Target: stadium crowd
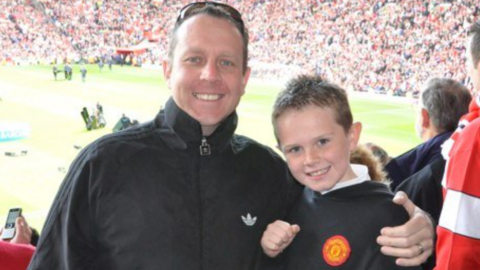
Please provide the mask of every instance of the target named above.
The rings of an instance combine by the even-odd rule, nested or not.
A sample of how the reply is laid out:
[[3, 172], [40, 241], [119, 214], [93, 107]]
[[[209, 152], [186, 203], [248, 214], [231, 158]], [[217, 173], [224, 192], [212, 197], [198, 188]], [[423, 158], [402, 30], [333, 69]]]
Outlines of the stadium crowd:
[[[250, 62], [254, 72], [253, 76], [267, 79], [286, 78], [299, 73], [314, 71], [351, 90], [404, 95], [418, 90], [416, 86], [435, 76], [451, 77], [467, 84], [465, 72], [459, 72], [464, 64], [464, 47], [463, 40], [466, 30], [479, 16], [479, 9], [474, 0], [450, 0], [427, 2], [419, 0], [388, 1], [352, 0], [341, 1], [297, 0], [276, 1], [270, 0], [229, 0], [244, 16], [250, 35]], [[166, 54], [169, 30], [173, 24], [174, 13], [189, 1], [152, 0], [148, 1], [25, 0], [5, 1], [0, 1], [0, 46], [2, 50], [0, 62], [29, 63], [87, 59], [93, 61], [114, 55], [117, 48], [126, 48], [142, 43], [141, 63], [160, 64]]]

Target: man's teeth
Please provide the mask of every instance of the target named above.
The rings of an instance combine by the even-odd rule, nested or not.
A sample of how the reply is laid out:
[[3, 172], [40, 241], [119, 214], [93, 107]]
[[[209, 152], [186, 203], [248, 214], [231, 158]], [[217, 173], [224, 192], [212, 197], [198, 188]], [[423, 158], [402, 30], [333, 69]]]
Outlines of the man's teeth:
[[201, 100], [203, 100], [212, 101], [217, 100], [221, 98], [221, 95], [215, 94], [195, 94], [195, 97]]
[[326, 173], [328, 170], [328, 168], [314, 172], [309, 173], [310, 176], [316, 176]]

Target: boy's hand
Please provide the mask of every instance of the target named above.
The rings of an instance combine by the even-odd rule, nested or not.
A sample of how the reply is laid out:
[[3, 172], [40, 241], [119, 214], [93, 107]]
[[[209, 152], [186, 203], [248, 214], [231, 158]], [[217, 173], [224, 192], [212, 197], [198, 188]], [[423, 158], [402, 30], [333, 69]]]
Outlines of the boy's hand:
[[297, 225], [290, 225], [289, 223], [279, 220], [278, 220], [273, 223], [269, 224], [261, 240], [261, 245], [266, 255], [270, 257], [276, 257], [280, 253], [287, 247], [288, 247], [295, 237], [298, 232], [300, 231], [300, 227]]
[[428, 257], [432, 254], [433, 248], [433, 239], [435, 234], [433, 224], [427, 214], [422, 210], [414, 205], [412, 201], [408, 199], [407, 195], [403, 192], [397, 192], [394, 198], [394, 202], [405, 207], [410, 216], [410, 220], [403, 225], [395, 227], [386, 227], [381, 230], [381, 234], [377, 239], [377, 243], [382, 246], [381, 250], [383, 254], [390, 256], [397, 257], [396, 264], [402, 266], [416, 266], [426, 261]]

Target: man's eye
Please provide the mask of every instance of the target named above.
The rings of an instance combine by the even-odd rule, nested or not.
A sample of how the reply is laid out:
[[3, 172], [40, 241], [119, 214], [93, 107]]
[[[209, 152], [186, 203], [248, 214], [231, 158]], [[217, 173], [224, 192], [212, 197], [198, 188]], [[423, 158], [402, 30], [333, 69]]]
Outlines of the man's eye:
[[190, 57], [186, 59], [186, 62], [193, 63], [199, 63], [201, 62], [201, 58], [199, 57]]
[[221, 62], [220, 62], [222, 66], [228, 66], [226, 67], [234, 66], [234, 63], [232, 61], [228, 60], [221, 60]]

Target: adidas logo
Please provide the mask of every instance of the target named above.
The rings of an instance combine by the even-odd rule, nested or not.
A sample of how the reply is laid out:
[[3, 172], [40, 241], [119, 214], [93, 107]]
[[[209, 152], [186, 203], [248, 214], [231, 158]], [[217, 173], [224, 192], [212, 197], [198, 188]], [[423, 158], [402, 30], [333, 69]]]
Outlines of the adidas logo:
[[245, 216], [241, 216], [242, 219], [244, 223], [248, 226], [252, 226], [256, 223], [257, 217], [253, 217], [252, 219], [252, 217], [249, 212], [245, 218]]

